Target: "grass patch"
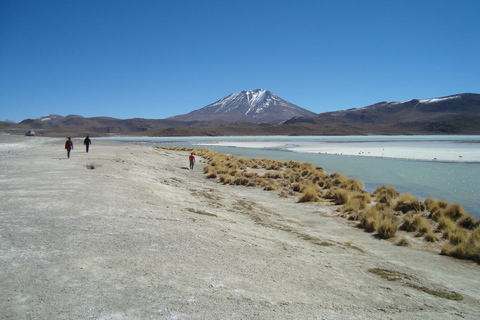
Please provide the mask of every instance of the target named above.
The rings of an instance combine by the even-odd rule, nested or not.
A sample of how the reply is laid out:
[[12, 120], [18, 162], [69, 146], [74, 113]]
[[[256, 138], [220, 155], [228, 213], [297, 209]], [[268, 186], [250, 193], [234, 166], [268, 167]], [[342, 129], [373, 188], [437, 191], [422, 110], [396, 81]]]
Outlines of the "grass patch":
[[379, 216], [378, 212], [376, 208], [377, 207], [371, 207], [371, 208], [364, 210], [359, 214], [358, 218], [359, 222], [359, 226], [366, 230], [365, 231], [369, 232], [373, 232], [375, 231], [378, 224]]
[[388, 281], [400, 281], [405, 285], [411, 288], [424, 292], [428, 294], [447, 299], [456, 301], [460, 301], [464, 299], [463, 296], [456, 292], [450, 291], [437, 290], [415, 284], [413, 281], [419, 281], [413, 277], [401, 272], [378, 268], [373, 268], [368, 270], [370, 272], [379, 276]]
[[436, 290], [431, 289], [424, 286], [420, 286], [410, 283], [405, 284], [410, 287], [424, 292], [428, 294], [447, 299], [456, 301], [460, 301], [464, 299], [462, 295], [458, 293], [452, 291], [452, 292]]
[[456, 258], [463, 259], [471, 260], [480, 263], [480, 228], [478, 228], [473, 232], [469, 234], [463, 229], [458, 228], [460, 229], [456, 229], [456, 233], [449, 235], [449, 243], [447, 243], [442, 247], [441, 254], [448, 255]]
[[452, 204], [447, 207], [444, 212], [444, 215], [450, 218], [454, 221], [456, 221], [463, 217], [467, 215], [462, 206], [458, 204]]
[[395, 207], [395, 210], [400, 211], [405, 214], [406, 213], [410, 211], [414, 211], [418, 212], [421, 211], [420, 208], [420, 202], [417, 197], [410, 193], [405, 193], [407, 194], [403, 194], [398, 198], [397, 203]]
[[405, 237], [403, 237], [395, 244], [398, 246], [409, 246], [410, 243], [408, 241]]
[[216, 214], [214, 214], [207, 212], [203, 210], [198, 210], [191, 208], [187, 208], [187, 211], [198, 214], [207, 216], [218, 217]]
[[[312, 183], [310, 182], [305, 186], [303, 187], [302, 192], [303, 192], [301, 196], [299, 197], [298, 202], [306, 202], [317, 201], [318, 199], [318, 195], [319, 191], [316, 186]], [[302, 186], [298, 186], [299, 189]]]
[[381, 203], [388, 205], [386, 206], [391, 206], [394, 204], [395, 200], [399, 195], [395, 188], [383, 185], [382, 187], [377, 187], [374, 191], [373, 193], [377, 201]]
[[372, 273], [380, 276], [384, 279], [388, 280], [389, 281], [397, 281], [405, 279], [410, 280], [412, 280], [412, 278], [406, 274], [396, 271], [394, 271], [386, 269], [377, 268], [373, 268], [368, 270], [368, 271]]
[[396, 233], [397, 229], [397, 223], [394, 221], [392, 216], [388, 215], [383, 215], [379, 220], [378, 226], [377, 226], [376, 230], [379, 236], [384, 239], [388, 239], [393, 237]]

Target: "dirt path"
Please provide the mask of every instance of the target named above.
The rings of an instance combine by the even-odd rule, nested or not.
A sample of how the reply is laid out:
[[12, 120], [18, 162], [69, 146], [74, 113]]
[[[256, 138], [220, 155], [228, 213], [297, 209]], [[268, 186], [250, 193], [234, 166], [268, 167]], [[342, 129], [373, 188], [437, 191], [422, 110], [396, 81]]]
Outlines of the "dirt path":
[[[67, 160], [63, 139], [0, 136], [0, 319], [359, 319], [476, 319], [480, 313], [480, 266], [416, 249], [399, 247], [350, 226], [345, 219], [326, 217], [333, 208], [312, 204], [300, 204], [257, 188], [226, 186], [205, 178], [202, 172], [203, 163], [198, 161], [193, 171], [188, 170], [188, 154], [135, 145], [94, 141], [89, 154], [85, 153], [81, 140], [74, 140], [75, 147], [71, 159]], [[458, 301], [436, 296], [432, 292], [456, 292], [464, 297]], [[387, 276], [398, 281], [387, 281]]]

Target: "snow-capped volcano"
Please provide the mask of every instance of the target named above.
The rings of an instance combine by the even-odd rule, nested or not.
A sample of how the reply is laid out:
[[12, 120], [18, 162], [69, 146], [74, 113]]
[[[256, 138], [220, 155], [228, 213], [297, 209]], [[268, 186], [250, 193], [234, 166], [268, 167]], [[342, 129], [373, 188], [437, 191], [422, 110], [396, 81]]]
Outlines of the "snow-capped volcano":
[[281, 122], [296, 117], [310, 117], [316, 114], [284, 100], [265, 89], [259, 89], [250, 91], [241, 91], [230, 95], [212, 104], [184, 115], [175, 116], [170, 118], [175, 120], [186, 121], [200, 120], [205, 121], [234, 122], [245, 122], [262, 123]]

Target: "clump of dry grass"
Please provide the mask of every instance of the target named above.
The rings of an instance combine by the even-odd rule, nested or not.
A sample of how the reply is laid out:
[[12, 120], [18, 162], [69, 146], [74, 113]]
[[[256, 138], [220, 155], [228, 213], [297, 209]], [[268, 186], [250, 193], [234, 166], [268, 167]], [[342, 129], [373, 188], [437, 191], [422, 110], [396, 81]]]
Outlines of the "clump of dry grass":
[[340, 188], [346, 189], [352, 191], [364, 191], [365, 188], [364, 183], [356, 179], [347, 179], [341, 183]]
[[450, 244], [455, 245], [457, 245], [466, 241], [469, 235], [469, 233], [465, 230], [461, 228], [453, 228], [455, 229], [450, 229], [445, 232], [444, 233], [444, 237], [448, 239]]
[[420, 212], [420, 202], [417, 197], [410, 193], [405, 193], [407, 194], [402, 194], [397, 200], [396, 207], [395, 205], [395, 210], [401, 211], [402, 213], [406, 213], [409, 211], [413, 211]]
[[278, 185], [276, 181], [277, 180], [271, 179], [270, 178], [264, 188], [264, 190], [269, 191], [277, 190], [278, 189]]
[[367, 193], [355, 192], [350, 195], [348, 199], [345, 203], [341, 210], [344, 212], [357, 212], [366, 208], [368, 204], [372, 202], [372, 200], [369, 194]]
[[444, 215], [452, 219], [453, 221], [457, 221], [458, 219], [462, 218], [467, 215], [463, 209], [463, 208], [461, 205], [457, 204], [452, 204], [447, 207], [444, 212]]
[[303, 187], [302, 192], [303, 192], [301, 196], [299, 197], [298, 202], [304, 202], [317, 201], [319, 192], [320, 191], [316, 185], [311, 182], [309, 182]]
[[439, 200], [436, 199], [432, 197], [428, 197], [423, 203], [427, 211], [430, 211], [430, 215], [429, 218], [435, 221], [439, 221], [439, 220], [443, 215], [442, 208], [441, 208]]
[[401, 226], [400, 227], [401, 230], [409, 232], [414, 232], [417, 230], [417, 226], [415, 222], [414, 224], [415, 214], [412, 212], [408, 212], [404, 218], [403, 217], [403, 222]]
[[452, 230], [456, 228], [456, 225], [454, 221], [447, 217], [442, 216], [439, 220], [438, 223], [437, 229], [438, 231], [447, 230]]
[[339, 173], [335, 173], [337, 172], [330, 174], [327, 184], [326, 182], [326, 187], [331, 189], [340, 187], [340, 186], [348, 181], [348, 178], [345, 176]]
[[398, 242], [395, 244], [398, 246], [408, 246], [409, 244], [408, 240], [404, 237], [403, 237], [401, 238], [400, 238]]
[[359, 215], [358, 220], [359, 218], [359, 227], [361, 227], [367, 231], [368, 232], [373, 232], [376, 230], [376, 226], [378, 225], [379, 218], [379, 214], [375, 206], [362, 211]]
[[342, 205], [348, 202], [350, 197], [350, 193], [349, 190], [345, 189], [341, 188], [343, 189], [339, 189], [333, 190], [333, 192], [332, 197], [336, 205]]
[[245, 177], [244, 172], [242, 171], [237, 171], [234, 176], [233, 184], [238, 185], [247, 185], [249, 182], [249, 178]]
[[430, 213], [429, 218], [433, 220], [434, 221], [439, 221], [443, 216], [444, 218], [444, 209], [440, 208], [440, 207], [435, 205], [434, 207], [430, 209]]
[[416, 215], [414, 219], [413, 224], [416, 225], [416, 231], [417, 231], [419, 236], [422, 235], [429, 233], [431, 230], [431, 226], [427, 219], [424, 217], [420, 215]]
[[469, 230], [473, 230], [480, 226], [480, 220], [476, 220], [472, 215], [468, 214], [467, 214], [461, 218], [457, 221], [457, 224], [461, 227]]
[[220, 182], [222, 182], [224, 184], [233, 184], [235, 178], [229, 174], [221, 174], [220, 179], [219, 177]]
[[379, 236], [384, 239], [388, 239], [394, 236], [396, 233], [398, 226], [398, 225], [393, 216], [389, 214], [383, 214], [379, 217], [378, 224], [376, 230]]
[[300, 168], [301, 163], [297, 161], [291, 160], [290, 160], [287, 165], [288, 168]]
[[378, 202], [386, 204], [388, 206], [393, 206], [395, 200], [399, 195], [399, 193], [392, 187], [388, 187], [384, 185], [382, 187], [378, 187], [374, 190], [373, 194], [377, 201]]
[[293, 191], [298, 192], [302, 192], [306, 186], [305, 182], [302, 181], [294, 184], [293, 183], [292, 189]]
[[480, 263], [480, 228], [477, 228], [474, 232], [470, 233], [468, 237], [463, 237], [460, 239], [456, 239], [457, 243], [452, 243], [452, 239], [442, 247], [441, 254], [452, 256], [461, 259], [466, 259], [475, 261]]
[[217, 176], [217, 174], [215, 168], [209, 165], [208, 165], [203, 168], [205, 175], [206, 173], [206, 178], [212, 179], [210, 178], [216, 178]]
[[437, 241], [437, 239], [435, 233], [434, 234], [433, 230], [429, 230], [425, 235], [424, 239], [429, 242], [433, 242]]

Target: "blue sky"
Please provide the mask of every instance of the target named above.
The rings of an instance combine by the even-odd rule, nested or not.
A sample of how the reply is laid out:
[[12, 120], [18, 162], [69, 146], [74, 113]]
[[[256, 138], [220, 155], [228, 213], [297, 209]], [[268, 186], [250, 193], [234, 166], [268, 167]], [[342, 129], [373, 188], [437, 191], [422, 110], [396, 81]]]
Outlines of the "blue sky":
[[290, 102], [317, 113], [366, 106], [377, 102], [432, 98], [465, 92], [480, 93], [480, 1], [443, 0], [403, 1], [321, 1], [228, 1], [170, 1], [78, 0], [43, 1], [1, 0], [0, 5], [0, 120], [10, 119], [18, 121], [50, 114], [75, 114], [87, 117], [108, 116], [124, 119], [136, 117], [158, 119], [186, 113], [201, 108], [234, 92], [264, 88]]

